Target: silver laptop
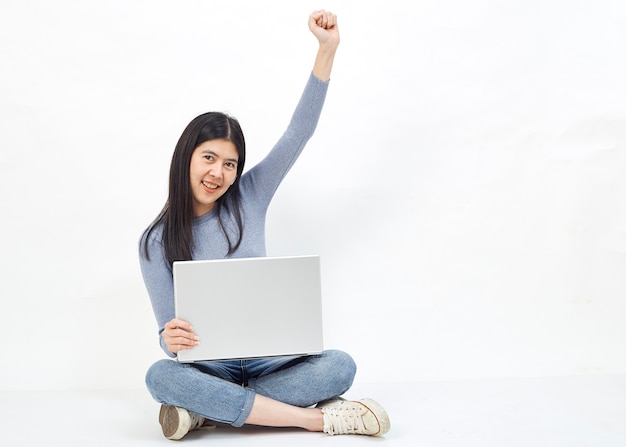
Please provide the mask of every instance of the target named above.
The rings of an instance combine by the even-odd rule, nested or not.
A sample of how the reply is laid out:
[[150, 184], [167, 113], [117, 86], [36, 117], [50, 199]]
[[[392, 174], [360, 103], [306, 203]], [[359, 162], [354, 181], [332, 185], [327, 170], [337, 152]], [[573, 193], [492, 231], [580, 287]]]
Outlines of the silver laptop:
[[308, 256], [251, 258], [197, 261], [178, 261], [173, 263], [173, 270], [176, 317], [191, 323], [200, 339], [199, 345], [192, 349], [180, 351], [177, 356], [179, 362], [257, 358], [287, 355], [305, 355], [322, 353], [323, 347], [321, 290], [319, 255]]

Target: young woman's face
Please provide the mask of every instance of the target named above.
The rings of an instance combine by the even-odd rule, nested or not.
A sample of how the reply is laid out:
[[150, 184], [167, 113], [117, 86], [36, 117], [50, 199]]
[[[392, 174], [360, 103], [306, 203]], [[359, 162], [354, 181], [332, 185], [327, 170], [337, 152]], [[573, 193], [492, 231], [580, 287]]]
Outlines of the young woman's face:
[[236, 179], [238, 160], [238, 153], [235, 145], [229, 141], [218, 139], [204, 142], [195, 149], [192, 155], [190, 163], [190, 179], [194, 205], [194, 213], [196, 217], [207, 213], [211, 210], [218, 199], [223, 196]]

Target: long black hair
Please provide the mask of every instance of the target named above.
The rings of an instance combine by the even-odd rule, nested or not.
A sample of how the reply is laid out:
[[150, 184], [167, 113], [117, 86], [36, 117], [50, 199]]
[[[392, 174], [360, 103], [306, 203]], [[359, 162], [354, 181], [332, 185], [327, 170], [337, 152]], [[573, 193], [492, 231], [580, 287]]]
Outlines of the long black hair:
[[[142, 245], [144, 257], [149, 260], [148, 245], [149, 237], [158, 225], [163, 225], [162, 236], [162, 243], [167, 261], [170, 265], [176, 260], [191, 260], [194, 247], [192, 227], [194, 218], [193, 203], [190, 181], [190, 164], [192, 155], [195, 149], [204, 142], [216, 139], [227, 140], [234, 144], [238, 153], [237, 176], [234, 183], [230, 186], [224, 195], [217, 200], [213, 208], [228, 242], [228, 255], [232, 254], [241, 244], [243, 229], [243, 220], [240, 205], [240, 193], [239, 184], [245, 161], [245, 139], [239, 123], [235, 118], [220, 112], [208, 112], [196, 117], [188, 124], [178, 141], [172, 157], [169, 176], [169, 193], [167, 201], [160, 213], [143, 234]], [[237, 225], [238, 233], [233, 241], [226, 230], [223, 219], [223, 210], [232, 217]]]

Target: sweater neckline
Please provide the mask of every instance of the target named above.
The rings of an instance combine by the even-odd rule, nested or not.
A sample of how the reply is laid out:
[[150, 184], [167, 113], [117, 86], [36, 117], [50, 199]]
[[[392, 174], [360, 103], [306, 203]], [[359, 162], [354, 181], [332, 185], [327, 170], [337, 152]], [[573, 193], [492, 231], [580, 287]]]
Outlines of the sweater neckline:
[[194, 218], [193, 222], [193, 226], [202, 224], [207, 222], [213, 218], [215, 217], [215, 209], [213, 208], [208, 212], [200, 216]]

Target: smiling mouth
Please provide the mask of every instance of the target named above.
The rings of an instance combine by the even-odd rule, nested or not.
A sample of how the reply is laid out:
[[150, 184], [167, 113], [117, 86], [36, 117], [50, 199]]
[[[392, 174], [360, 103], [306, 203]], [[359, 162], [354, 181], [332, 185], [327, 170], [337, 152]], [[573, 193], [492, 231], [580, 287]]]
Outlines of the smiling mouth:
[[201, 181], [202, 184], [208, 189], [214, 190], [218, 188], [219, 186], [215, 184], [209, 183], [205, 181]]

